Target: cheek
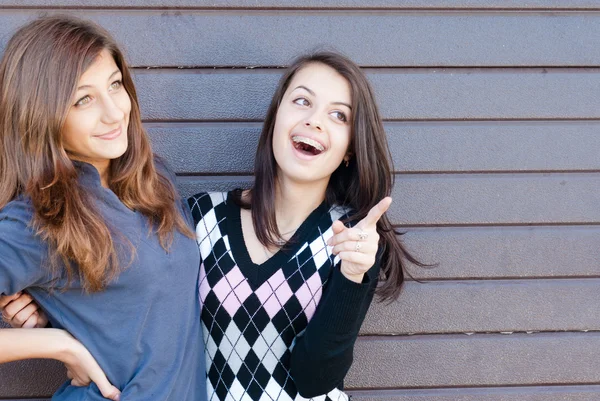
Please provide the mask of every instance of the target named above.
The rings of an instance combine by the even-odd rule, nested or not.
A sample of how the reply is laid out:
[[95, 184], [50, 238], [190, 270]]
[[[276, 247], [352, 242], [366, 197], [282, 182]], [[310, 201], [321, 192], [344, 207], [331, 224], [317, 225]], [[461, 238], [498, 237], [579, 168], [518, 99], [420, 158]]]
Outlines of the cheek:
[[123, 112], [126, 116], [127, 121], [129, 118], [132, 106], [130, 97], [129, 96], [126, 91], [122, 91], [120, 95], [117, 100], [119, 107]]
[[73, 135], [72, 131], [68, 128], [71, 128], [66, 126], [62, 129], [64, 130], [61, 132], [61, 140], [63, 149], [67, 151], [72, 151], [73, 149], [72, 145], [73, 141], [72, 137]]
[[342, 158], [348, 153], [349, 149], [350, 142], [351, 136], [350, 127], [342, 127], [336, 134], [336, 147], [338, 151]]
[[285, 113], [281, 113], [281, 107], [276, 116], [274, 127], [272, 143], [273, 149], [276, 150], [284, 143], [288, 135], [287, 128], [286, 130], [287, 124], [285, 117]]
[[64, 149], [70, 151], [77, 150], [82, 144], [92, 131], [93, 127], [91, 123], [93, 120], [90, 115], [86, 119], [87, 113], [76, 113], [70, 112], [65, 122], [61, 135], [62, 144]]

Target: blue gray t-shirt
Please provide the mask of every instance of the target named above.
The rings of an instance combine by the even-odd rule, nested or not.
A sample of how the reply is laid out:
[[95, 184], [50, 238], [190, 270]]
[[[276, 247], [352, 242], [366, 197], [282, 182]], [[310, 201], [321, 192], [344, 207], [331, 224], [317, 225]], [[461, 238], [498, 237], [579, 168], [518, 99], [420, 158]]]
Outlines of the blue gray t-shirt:
[[[53, 327], [67, 330], [85, 346], [97, 360], [111, 383], [122, 391], [121, 401], [145, 400], [206, 401], [206, 382], [203, 344], [199, 323], [200, 310], [197, 287], [200, 256], [196, 242], [176, 231], [173, 243], [168, 253], [160, 246], [157, 235], [149, 234], [149, 222], [142, 214], [127, 208], [112, 191], [101, 186], [97, 170], [89, 164], [77, 163], [80, 183], [94, 195], [98, 209], [109, 224], [125, 236], [136, 247], [135, 259], [104, 291], [86, 295], [77, 279], [65, 292], [59, 288], [65, 281], [51, 282], [47, 269], [48, 249], [29, 226], [33, 213], [29, 200], [22, 197], [11, 202], [0, 211], [0, 294], [11, 294], [26, 289], [48, 314]], [[53, 400], [104, 400], [96, 386], [74, 387], [66, 383], [54, 395]], [[127, 253], [122, 259], [126, 264], [130, 258]], [[183, 205], [179, 208], [189, 217]]]

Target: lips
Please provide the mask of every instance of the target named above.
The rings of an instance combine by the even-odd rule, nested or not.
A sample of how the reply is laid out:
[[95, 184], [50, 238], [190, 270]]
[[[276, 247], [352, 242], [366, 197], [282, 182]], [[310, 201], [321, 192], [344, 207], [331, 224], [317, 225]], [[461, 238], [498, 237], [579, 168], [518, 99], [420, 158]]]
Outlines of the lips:
[[320, 154], [325, 151], [325, 146], [318, 141], [307, 136], [299, 135], [293, 135], [291, 138], [293, 145], [295, 149], [303, 154], [315, 156]]
[[101, 135], [95, 136], [95, 138], [106, 140], [112, 140], [117, 138], [121, 135], [122, 131], [122, 127], [116, 128], [118, 129], [113, 130]]

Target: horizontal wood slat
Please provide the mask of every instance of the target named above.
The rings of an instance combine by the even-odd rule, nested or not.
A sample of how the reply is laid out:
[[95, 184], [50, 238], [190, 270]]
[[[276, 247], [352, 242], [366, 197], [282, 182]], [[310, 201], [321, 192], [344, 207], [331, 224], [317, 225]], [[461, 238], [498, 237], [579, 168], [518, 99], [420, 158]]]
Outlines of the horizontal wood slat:
[[[600, 123], [596, 121], [572, 122], [505, 122], [389, 122], [385, 124], [395, 169], [399, 173], [425, 172], [558, 171], [579, 171], [600, 170], [600, 159], [597, 151], [600, 147]], [[173, 169], [180, 173], [247, 174], [253, 172], [254, 156], [262, 123], [146, 123], [156, 152], [167, 158]]]
[[597, 401], [600, 397], [600, 386], [596, 385], [583, 386], [519, 387], [489, 388], [462, 388], [440, 389], [394, 390], [377, 390], [355, 391], [351, 392], [353, 399], [361, 401], [483, 401], [568, 401]]
[[243, 0], [95, 0], [92, 4], [85, 0], [25, 0], [21, 1], [9, 0], [0, 0], [0, 5], [8, 7], [75, 7], [79, 8], [94, 7], [114, 7], [125, 8], [132, 7], [139, 8], [154, 7], [177, 8], [205, 8], [209, 9], [230, 8], [250, 9], [273, 8], [295, 8], [299, 9], [310, 8], [341, 8], [424, 9], [434, 9], [438, 8], [451, 9], [513, 9], [517, 10], [538, 9], [598, 9], [598, 4], [592, 0], [571, 0], [567, 1], [553, 0], [530, 0], [526, 2], [515, 0], [375, 0], [257, 0], [250, 2]]
[[600, 259], [597, 254], [600, 247], [600, 226], [559, 226], [555, 227], [533, 226], [523, 227], [459, 227], [431, 228], [406, 228], [403, 240], [409, 249], [423, 261], [427, 263], [439, 263], [435, 268], [422, 268], [410, 266], [408, 270], [416, 279], [466, 279], [576, 277], [600, 277]]
[[349, 373], [345, 385], [350, 388], [398, 388], [500, 386], [517, 386], [524, 383], [532, 385], [596, 384], [600, 382], [600, 333], [545, 333], [541, 334], [515, 334], [509, 335], [495, 334], [427, 336], [401, 337], [369, 337], [358, 339], [355, 349], [355, 362]]
[[[513, 71], [497, 70], [399, 70], [386, 69], [367, 72], [373, 85], [384, 119], [404, 120], [461, 119], [600, 119], [600, 69], [570, 71], [552, 70], [545, 73], [540, 70], [517, 70]], [[143, 117], [152, 120], [251, 120], [262, 121], [281, 73], [277, 70], [244, 71], [234, 70], [137, 70], [136, 79]]]
[[373, 303], [361, 330], [362, 334], [390, 335], [399, 334], [501, 332], [566, 331], [600, 330], [600, 316], [597, 312], [600, 308], [600, 279], [582, 279], [580, 280], [545, 280], [467, 281], [433, 282], [418, 283], [413, 281], [405, 283], [401, 297], [391, 304]]
[[[287, 65], [297, 54], [323, 47], [335, 48], [351, 57], [359, 64], [369, 66], [411, 66], [415, 67], [474, 66], [600, 66], [600, 56], [597, 51], [597, 39], [600, 35], [599, 15], [595, 13], [583, 13], [571, 12], [546, 14], [521, 12], [515, 13], [455, 12], [451, 13], [386, 11], [346, 11], [336, 8], [330, 11], [195, 11], [160, 10], [152, 11], [72, 11], [67, 12], [95, 20], [110, 31], [124, 47], [133, 66], [241, 66], [246, 67]], [[17, 27], [40, 14], [38, 10], [2, 10], [0, 14], [0, 37], [8, 37]]]
[[[600, 210], [597, 206], [600, 202], [600, 174], [572, 173], [574, 174], [482, 174], [397, 176], [395, 186], [392, 192], [393, 202], [388, 213], [393, 224], [413, 226], [418, 225], [487, 225], [510, 224], [583, 224], [600, 222]], [[251, 185], [252, 177], [197, 177], [189, 176], [179, 178], [179, 187], [183, 196], [188, 196], [196, 192], [229, 190], [238, 187], [247, 187]]]

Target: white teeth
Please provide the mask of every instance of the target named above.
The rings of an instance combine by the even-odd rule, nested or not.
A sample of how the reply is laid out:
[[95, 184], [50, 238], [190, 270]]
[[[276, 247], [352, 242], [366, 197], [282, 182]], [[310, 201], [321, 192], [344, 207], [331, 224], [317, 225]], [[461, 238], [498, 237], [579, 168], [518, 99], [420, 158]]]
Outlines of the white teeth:
[[325, 150], [323, 146], [318, 142], [309, 138], [301, 136], [293, 136], [292, 139], [295, 143], [304, 143], [309, 145], [315, 148], [321, 152]]

